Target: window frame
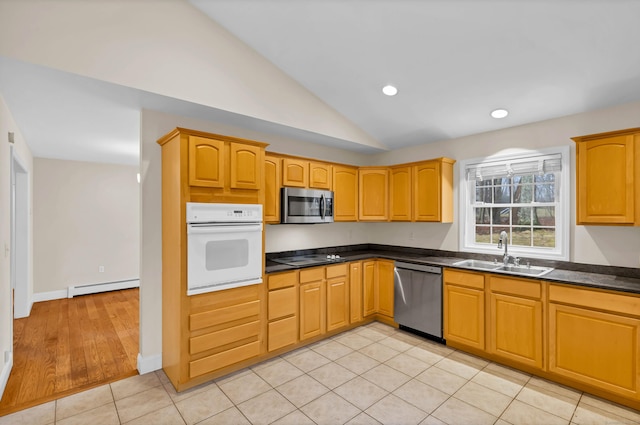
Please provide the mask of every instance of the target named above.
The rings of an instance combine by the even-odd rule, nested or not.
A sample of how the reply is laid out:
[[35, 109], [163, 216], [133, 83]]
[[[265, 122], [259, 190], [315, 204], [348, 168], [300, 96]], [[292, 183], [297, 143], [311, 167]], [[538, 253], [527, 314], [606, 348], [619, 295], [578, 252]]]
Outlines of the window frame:
[[516, 153], [491, 156], [460, 161], [459, 172], [459, 251], [487, 254], [493, 254], [499, 257], [504, 253], [503, 248], [498, 249], [496, 244], [479, 244], [475, 242], [475, 218], [474, 207], [477, 205], [470, 202], [470, 182], [467, 171], [470, 167], [488, 163], [518, 161], [528, 158], [535, 159], [535, 157], [560, 154], [562, 170], [557, 172], [559, 179], [556, 190], [557, 196], [555, 210], [556, 248], [532, 247], [527, 247], [509, 244], [508, 250], [509, 254], [519, 257], [569, 261], [570, 255], [570, 219], [571, 201], [570, 146], [565, 146], [544, 149], [520, 151]]

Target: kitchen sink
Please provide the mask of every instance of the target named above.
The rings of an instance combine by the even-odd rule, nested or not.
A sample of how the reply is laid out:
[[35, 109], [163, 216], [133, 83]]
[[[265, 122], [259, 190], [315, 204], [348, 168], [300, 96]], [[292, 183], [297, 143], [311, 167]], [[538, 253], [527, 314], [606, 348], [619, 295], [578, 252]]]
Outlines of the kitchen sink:
[[534, 277], [542, 276], [554, 270], [553, 268], [536, 266], [516, 266], [511, 264], [506, 266], [503, 265], [493, 270], [495, 271], [508, 273], [529, 276], [536, 276]]
[[490, 270], [494, 270], [501, 266], [501, 264], [488, 261], [470, 259], [466, 259], [452, 264], [455, 266], [469, 268], [473, 269]]
[[536, 277], [543, 276], [555, 269], [547, 267], [521, 265], [517, 266], [512, 264], [506, 265], [496, 262], [470, 259], [466, 259], [452, 264], [454, 266], [467, 268], [476, 270], [497, 272], [498, 273], [510, 274]]

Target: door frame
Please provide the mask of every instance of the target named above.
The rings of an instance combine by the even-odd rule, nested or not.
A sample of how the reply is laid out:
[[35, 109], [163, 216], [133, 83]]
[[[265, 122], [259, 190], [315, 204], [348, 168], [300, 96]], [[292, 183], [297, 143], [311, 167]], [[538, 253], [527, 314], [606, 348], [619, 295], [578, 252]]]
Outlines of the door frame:
[[[12, 305], [12, 318], [21, 318], [29, 316], [33, 302], [32, 289], [29, 284], [30, 270], [29, 254], [30, 250], [30, 207], [29, 181], [30, 177], [28, 168], [12, 146], [11, 149], [11, 205], [10, 209], [11, 221], [11, 263], [10, 282], [14, 297]], [[13, 323], [10, 336], [13, 337]]]

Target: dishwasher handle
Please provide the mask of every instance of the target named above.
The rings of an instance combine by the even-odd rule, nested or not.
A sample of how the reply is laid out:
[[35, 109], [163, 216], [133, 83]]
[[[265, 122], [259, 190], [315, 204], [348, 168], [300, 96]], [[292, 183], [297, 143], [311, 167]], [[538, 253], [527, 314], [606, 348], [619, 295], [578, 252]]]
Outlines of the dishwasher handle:
[[395, 261], [395, 269], [405, 269], [424, 272], [435, 274], [442, 274], [442, 267], [410, 263]]

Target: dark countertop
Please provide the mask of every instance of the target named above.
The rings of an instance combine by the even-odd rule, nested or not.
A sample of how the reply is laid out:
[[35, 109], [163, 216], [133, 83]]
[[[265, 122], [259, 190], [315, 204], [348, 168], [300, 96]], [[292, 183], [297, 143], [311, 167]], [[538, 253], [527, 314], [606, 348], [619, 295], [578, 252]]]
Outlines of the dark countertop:
[[[480, 256], [469, 253], [458, 253], [445, 251], [423, 250], [398, 247], [398, 249], [371, 249], [367, 248], [351, 250], [340, 248], [326, 250], [326, 252], [336, 253], [340, 254], [340, 259], [334, 260], [302, 267], [291, 266], [274, 262], [271, 258], [278, 258], [279, 254], [268, 254], [265, 266], [265, 270], [267, 274], [292, 270], [377, 258], [421, 264], [448, 267], [475, 271], [483, 273], [503, 274], [516, 278], [534, 279], [560, 283], [640, 294], [640, 278], [626, 275], [640, 274], [640, 269], [632, 269], [603, 266], [588, 266], [570, 263], [554, 264], [542, 264], [554, 267], [553, 271], [540, 277], [524, 276], [453, 266], [453, 263], [469, 258], [476, 258]], [[322, 253], [323, 249], [317, 250], [308, 250], [303, 253], [314, 252]], [[545, 261], [531, 260], [537, 265]], [[578, 269], [588, 267], [591, 271], [583, 271]], [[579, 270], [570, 270], [575, 267]]]

